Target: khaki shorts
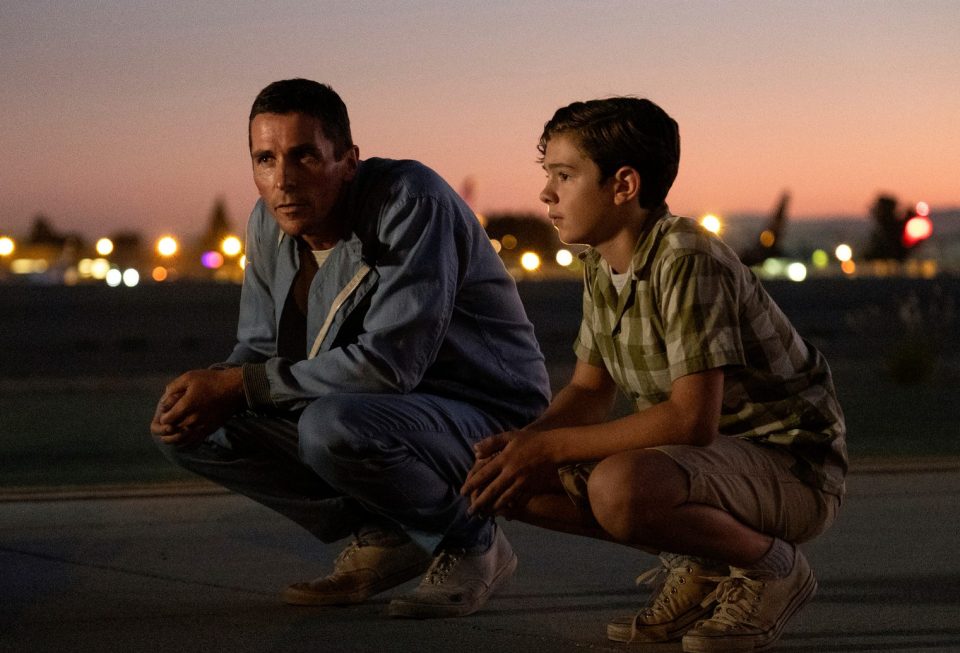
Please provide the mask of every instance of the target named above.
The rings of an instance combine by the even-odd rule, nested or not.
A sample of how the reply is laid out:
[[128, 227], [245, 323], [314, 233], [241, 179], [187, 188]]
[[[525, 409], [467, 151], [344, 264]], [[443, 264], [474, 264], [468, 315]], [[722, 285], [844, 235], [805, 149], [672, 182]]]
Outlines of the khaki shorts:
[[[805, 542], [824, 532], [834, 522], [841, 497], [826, 493], [801, 481], [791, 470], [795, 462], [794, 456], [782, 448], [754, 443], [745, 439], [719, 436], [707, 447], [672, 445], [652, 448], [667, 455], [686, 472], [688, 479], [688, 502], [711, 506], [725, 511], [756, 530], [792, 542]], [[564, 466], [559, 469], [561, 483], [575, 504], [588, 510], [587, 481], [597, 462], [589, 462]]]

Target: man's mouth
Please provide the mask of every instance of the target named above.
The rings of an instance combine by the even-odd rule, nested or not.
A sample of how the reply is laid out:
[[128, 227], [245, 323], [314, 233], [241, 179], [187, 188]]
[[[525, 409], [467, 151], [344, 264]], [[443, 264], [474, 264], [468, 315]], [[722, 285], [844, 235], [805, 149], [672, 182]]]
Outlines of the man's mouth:
[[305, 202], [286, 202], [278, 204], [274, 207], [278, 210], [295, 210], [303, 208], [307, 206]]

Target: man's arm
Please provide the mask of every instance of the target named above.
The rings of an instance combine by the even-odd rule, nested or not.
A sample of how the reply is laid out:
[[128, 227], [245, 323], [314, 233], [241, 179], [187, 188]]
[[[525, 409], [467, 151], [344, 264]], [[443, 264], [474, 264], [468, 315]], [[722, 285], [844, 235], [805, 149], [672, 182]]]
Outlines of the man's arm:
[[[601, 404], [589, 402], [592, 394], [570, 384], [557, 396], [561, 403], [554, 411], [552, 404], [543, 417], [525, 430], [494, 435], [478, 443], [476, 449], [478, 461], [470, 472], [461, 492], [472, 497], [471, 511], [498, 512], [514, 501], [521, 501], [529, 486], [534, 486], [559, 465], [571, 462], [602, 459], [620, 452], [668, 444], [707, 445], [717, 436], [723, 392], [723, 371], [719, 368], [680, 377], [673, 382], [669, 399], [637, 413], [608, 422], [577, 423], [576, 413], [579, 400], [586, 414], [595, 415]], [[588, 367], [580, 370], [579, 380], [595, 378], [596, 373]], [[602, 380], [599, 385], [588, 386], [596, 392], [606, 384]]]
[[355, 334], [345, 334], [344, 344], [321, 351], [312, 359], [294, 362], [274, 357], [259, 365], [246, 365], [244, 372], [248, 400], [253, 408], [262, 405], [289, 408], [333, 392], [366, 393], [406, 393], [415, 388], [436, 356], [449, 326], [456, 299], [462, 262], [457, 231], [462, 217], [445, 213], [460, 210], [449, 201], [425, 195], [388, 198], [380, 212], [377, 233], [380, 247], [373, 272], [360, 283], [367, 293], [362, 325]]

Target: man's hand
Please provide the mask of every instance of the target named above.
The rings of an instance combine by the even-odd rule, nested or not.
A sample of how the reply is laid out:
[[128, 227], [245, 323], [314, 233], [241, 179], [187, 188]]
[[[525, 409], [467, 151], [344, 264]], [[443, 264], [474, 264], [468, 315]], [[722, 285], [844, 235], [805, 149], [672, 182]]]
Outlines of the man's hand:
[[199, 441], [220, 427], [226, 420], [245, 406], [241, 368], [229, 368], [221, 370], [196, 370], [187, 372], [168, 384], [157, 406], [151, 425], [151, 433], [167, 444], [190, 444]]
[[550, 459], [547, 432], [527, 431], [510, 431], [487, 437], [475, 445], [476, 461], [469, 473], [460, 493], [471, 498], [469, 513], [498, 514], [509, 514], [524, 505], [531, 495], [545, 490], [556, 474], [557, 465]]

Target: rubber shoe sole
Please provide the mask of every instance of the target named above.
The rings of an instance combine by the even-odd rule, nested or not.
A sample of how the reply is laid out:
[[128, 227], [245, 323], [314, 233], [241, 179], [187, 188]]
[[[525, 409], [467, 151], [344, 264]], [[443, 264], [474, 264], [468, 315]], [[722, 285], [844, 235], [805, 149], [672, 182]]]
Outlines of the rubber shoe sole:
[[283, 602], [290, 605], [305, 606], [322, 606], [349, 605], [361, 603], [375, 595], [393, 588], [421, 576], [428, 566], [429, 560], [427, 564], [419, 564], [408, 567], [376, 581], [359, 587], [351, 591], [333, 592], [320, 592], [312, 590], [299, 584], [289, 586], [282, 591], [281, 598]]
[[518, 564], [518, 557], [513, 553], [508, 563], [501, 568], [488, 587], [486, 592], [476, 597], [474, 601], [462, 603], [427, 603], [420, 601], [409, 601], [401, 597], [393, 600], [389, 604], [387, 612], [390, 617], [418, 619], [460, 617], [472, 614], [482, 608], [493, 593], [513, 576]]
[[653, 625], [641, 625], [634, 633], [633, 628], [634, 616], [623, 616], [612, 619], [607, 626], [607, 638], [611, 641], [626, 643], [636, 642], [647, 643], [678, 641], [699, 620], [710, 615], [715, 605], [711, 603], [707, 606], [697, 610], [692, 610], [683, 615], [682, 618], [668, 623]]

